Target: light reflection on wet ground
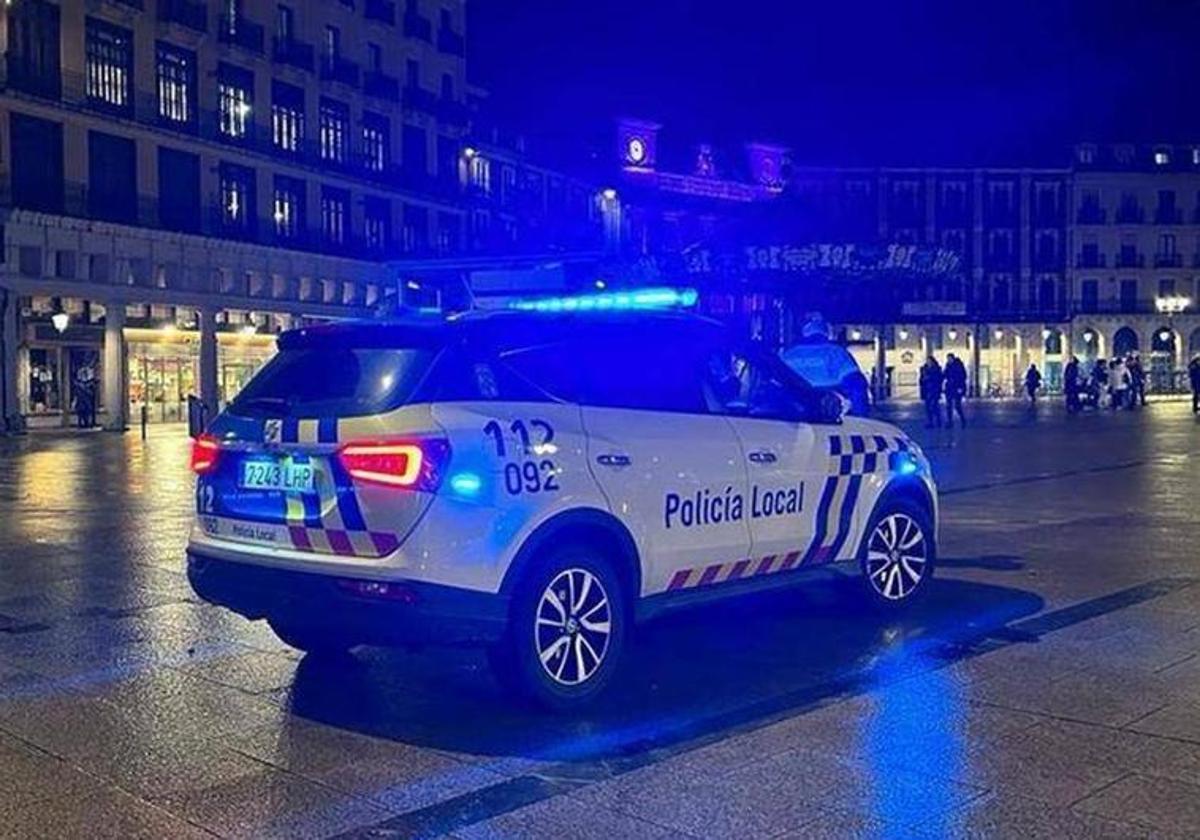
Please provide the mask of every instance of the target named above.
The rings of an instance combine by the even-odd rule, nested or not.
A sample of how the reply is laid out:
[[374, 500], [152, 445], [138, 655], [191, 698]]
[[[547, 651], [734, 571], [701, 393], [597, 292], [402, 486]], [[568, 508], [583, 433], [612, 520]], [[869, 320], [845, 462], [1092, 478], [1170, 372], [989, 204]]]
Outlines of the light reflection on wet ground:
[[29, 436], [0, 446], [0, 835], [93, 833], [328, 835], [381, 824], [400, 835], [517, 836], [765, 836], [769, 834], [919, 836], [1013, 833], [1059, 836], [1196, 834], [1199, 828], [1200, 718], [1200, 573], [1194, 520], [1200, 428], [1179, 404], [1145, 412], [1072, 418], [999, 409], [964, 431], [918, 431], [945, 487], [942, 579], [929, 601], [898, 619], [864, 613], [838, 583], [821, 579], [810, 586], [669, 617], [641, 635], [609, 703], [583, 718], [548, 718], [514, 707], [501, 698], [476, 651], [362, 651], [341, 664], [302, 659], [262, 627], [195, 601], [181, 574], [191, 505], [186, 441], [178, 431], [156, 430], [145, 444], [133, 436]]

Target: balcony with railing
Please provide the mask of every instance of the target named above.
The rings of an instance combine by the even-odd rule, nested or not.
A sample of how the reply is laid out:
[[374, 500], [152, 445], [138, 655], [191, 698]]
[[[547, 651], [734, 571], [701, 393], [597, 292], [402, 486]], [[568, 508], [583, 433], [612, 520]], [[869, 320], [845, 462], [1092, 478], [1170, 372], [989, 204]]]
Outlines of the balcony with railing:
[[4, 88], [40, 98], [56, 100], [62, 96], [62, 72], [57, 66], [48, 68], [30, 60], [20, 53], [9, 51], [5, 57], [5, 69]]
[[260, 55], [264, 53], [265, 31], [263, 26], [241, 16], [231, 17], [223, 15], [219, 20], [219, 29], [218, 36], [221, 43], [241, 48]]
[[1145, 265], [1145, 256], [1132, 249], [1123, 249], [1118, 253], [1115, 264], [1117, 268], [1143, 268]]
[[1183, 261], [1183, 256], [1179, 253], [1157, 253], [1154, 257], [1154, 266], [1157, 268], [1177, 268], [1182, 267]]
[[322, 80], [336, 82], [353, 87], [358, 87], [360, 71], [358, 64], [341, 56], [327, 56], [322, 57], [320, 68], [320, 76]]
[[365, 19], [385, 24], [394, 26], [396, 22], [396, 4], [391, 0], [366, 0], [364, 8], [364, 15]]
[[363, 90], [366, 95], [396, 103], [400, 98], [400, 84], [397, 78], [378, 71], [366, 71], [363, 75]]
[[439, 51], [451, 55], [461, 57], [465, 55], [465, 40], [463, 35], [450, 28], [439, 28], [437, 40], [437, 47]]
[[433, 41], [433, 26], [431, 20], [414, 11], [410, 7], [404, 14], [403, 22], [404, 36], [432, 43]]
[[441, 99], [438, 95], [418, 85], [412, 84], [406, 84], [403, 89], [403, 103], [405, 108], [431, 114], [436, 114]]
[[278, 63], [309, 72], [313, 72], [315, 64], [315, 51], [313, 45], [293, 38], [281, 38], [277, 36], [273, 39], [273, 59]]
[[1119, 208], [1116, 214], [1116, 222], [1119, 224], [1140, 224], [1145, 222], [1145, 212], [1140, 206], [1135, 203], [1123, 203]]
[[161, 22], [178, 24], [204, 34], [207, 30], [207, 8], [205, 3], [192, 0], [158, 0], [158, 17]]

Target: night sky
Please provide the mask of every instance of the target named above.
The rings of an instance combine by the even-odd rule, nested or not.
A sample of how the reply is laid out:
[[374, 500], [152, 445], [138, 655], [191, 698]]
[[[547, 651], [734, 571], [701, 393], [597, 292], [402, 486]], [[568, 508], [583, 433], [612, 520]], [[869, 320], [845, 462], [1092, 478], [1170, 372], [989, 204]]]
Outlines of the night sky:
[[759, 0], [469, 0], [471, 80], [491, 92], [484, 112], [529, 136], [536, 150], [555, 158], [582, 155], [585, 148], [605, 148], [613, 116], [628, 113], [661, 121], [690, 145], [707, 139], [734, 143], [753, 138], [777, 140], [795, 148], [798, 162], [854, 164], [1066, 163], [1070, 146], [1078, 140], [1186, 141], [1200, 139], [1200, 4], [1151, 0], [1124, 3], [1015, 0], [1008, 2], [763, 2]]

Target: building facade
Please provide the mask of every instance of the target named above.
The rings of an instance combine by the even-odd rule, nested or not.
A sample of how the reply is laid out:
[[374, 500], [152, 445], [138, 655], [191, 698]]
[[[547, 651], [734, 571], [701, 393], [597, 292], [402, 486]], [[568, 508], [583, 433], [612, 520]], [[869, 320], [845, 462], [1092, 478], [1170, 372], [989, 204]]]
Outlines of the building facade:
[[469, 121], [463, 0], [332, 0], [320, 3], [255, 0], [12, 0], [0, 10], [0, 35], [5, 55], [0, 93], [0, 202], [3, 218], [0, 276], [1, 413], [7, 426], [69, 423], [80, 381], [96, 380], [103, 424], [120, 429], [145, 409], [150, 419], [180, 419], [186, 394], [197, 393], [214, 409], [269, 355], [274, 332], [306, 319], [366, 315], [395, 293], [394, 260], [461, 252], [465, 236], [459, 164]]
[[800, 166], [785, 148], [763, 143], [725, 151], [702, 145], [668, 155], [656, 124], [630, 119], [617, 126], [615, 175], [624, 201], [630, 259], [644, 258], [652, 277], [684, 278], [702, 290], [701, 302], [711, 314], [743, 323], [748, 333], [783, 346], [796, 339], [800, 326], [817, 310], [834, 323], [882, 396], [915, 397], [919, 367], [928, 355], [957, 354], [968, 366], [973, 394], [1001, 396], [1019, 393], [1025, 369], [1037, 364], [1051, 390], [1061, 387], [1062, 370], [1072, 354], [1086, 363], [1138, 351], [1151, 369], [1150, 390], [1166, 392], [1181, 388], [1187, 357], [1200, 351], [1196, 298], [1200, 264], [1200, 147], [1078, 147], [1072, 164], [1057, 168], [853, 168]]

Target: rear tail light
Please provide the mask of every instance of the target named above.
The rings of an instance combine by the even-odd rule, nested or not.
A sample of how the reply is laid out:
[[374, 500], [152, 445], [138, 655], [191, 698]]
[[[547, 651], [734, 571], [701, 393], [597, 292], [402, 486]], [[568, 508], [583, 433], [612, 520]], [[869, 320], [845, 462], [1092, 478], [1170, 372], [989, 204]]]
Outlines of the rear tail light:
[[218, 441], [215, 437], [208, 435], [201, 435], [193, 440], [191, 452], [190, 466], [193, 472], [199, 475], [207, 474], [215, 468], [220, 454], [220, 446]]
[[437, 490], [441, 480], [443, 469], [450, 458], [448, 441], [438, 439], [354, 442], [345, 446], [338, 453], [340, 462], [349, 475], [357, 481], [386, 486], [432, 492]]

